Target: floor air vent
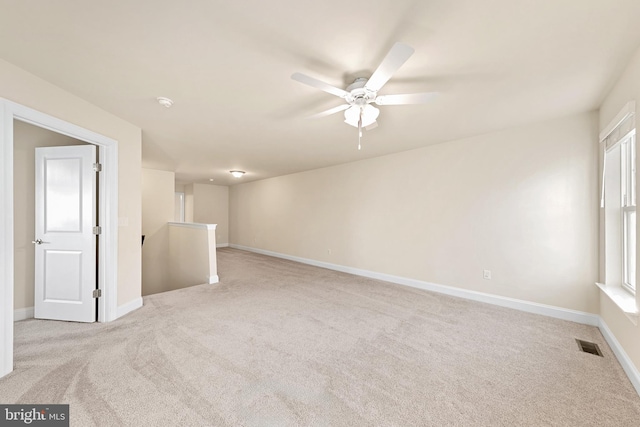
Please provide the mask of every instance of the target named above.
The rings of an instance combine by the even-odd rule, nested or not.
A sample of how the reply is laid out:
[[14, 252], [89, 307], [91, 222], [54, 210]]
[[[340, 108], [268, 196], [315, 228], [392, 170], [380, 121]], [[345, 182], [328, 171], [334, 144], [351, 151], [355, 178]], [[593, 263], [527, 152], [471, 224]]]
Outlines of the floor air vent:
[[577, 339], [576, 340], [576, 341], [580, 350], [587, 353], [593, 354], [598, 356], [603, 357], [603, 355], [597, 344], [590, 342]]

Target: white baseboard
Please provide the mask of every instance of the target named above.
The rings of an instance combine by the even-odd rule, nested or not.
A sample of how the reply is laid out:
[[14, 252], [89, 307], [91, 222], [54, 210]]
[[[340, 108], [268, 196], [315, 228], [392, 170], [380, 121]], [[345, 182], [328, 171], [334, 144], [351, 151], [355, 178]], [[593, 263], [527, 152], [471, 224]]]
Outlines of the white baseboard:
[[514, 309], [522, 311], [594, 326], [599, 326], [599, 316], [594, 314], [526, 301], [443, 285], [407, 278], [334, 264], [279, 253], [266, 250], [253, 248], [230, 243], [230, 247], [298, 262], [319, 267], [403, 285], [452, 296]]
[[117, 317], [115, 318], [119, 318], [143, 306], [143, 301], [142, 297], [139, 297], [129, 302], [124, 304], [117, 307]]
[[229, 247], [229, 244], [227, 243], [222, 243], [220, 244], [216, 244], [216, 248], [222, 248]]
[[34, 307], [26, 307], [28, 308], [15, 309], [14, 312], [14, 322], [17, 321], [25, 320], [27, 319], [34, 318]]
[[526, 301], [479, 292], [411, 279], [318, 261], [230, 243], [229, 247], [284, 259], [333, 270], [394, 283], [471, 300], [514, 309], [527, 312], [598, 327], [636, 390], [640, 396], [640, 373], [617, 340], [604, 321], [599, 315]]
[[208, 283], [210, 284], [214, 284], [219, 282], [219, 276], [217, 275], [213, 276], [210, 276], [208, 280], [209, 280]]
[[598, 326], [603, 336], [612, 350], [632, 384], [640, 396], [640, 373], [626, 353], [616, 338], [603, 319], [600, 316], [600, 321]]

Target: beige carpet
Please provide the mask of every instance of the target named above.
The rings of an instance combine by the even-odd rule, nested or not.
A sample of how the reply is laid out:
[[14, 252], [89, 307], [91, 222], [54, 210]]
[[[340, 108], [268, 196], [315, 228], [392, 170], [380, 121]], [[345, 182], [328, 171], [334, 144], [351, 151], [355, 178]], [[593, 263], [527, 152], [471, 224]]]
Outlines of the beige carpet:
[[[231, 249], [218, 250], [220, 285], [204, 285], [146, 297], [144, 307], [112, 324], [82, 324], [30, 320], [16, 323], [15, 372], [0, 380], [0, 403], [70, 403], [72, 425], [185, 426], [590, 426], [640, 426], [640, 399], [596, 328], [449, 297]], [[574, 338], [598, 342], [604, 353], [604, 358], [579, 352]]]

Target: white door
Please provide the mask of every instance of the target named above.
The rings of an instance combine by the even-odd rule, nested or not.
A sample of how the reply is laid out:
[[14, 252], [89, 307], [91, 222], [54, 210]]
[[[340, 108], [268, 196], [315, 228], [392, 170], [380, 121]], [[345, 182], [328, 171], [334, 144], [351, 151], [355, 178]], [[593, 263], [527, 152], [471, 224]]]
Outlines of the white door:
[[92, 145], [36, 148], [36, 217], [34, 246], [35, 250], [35, 290], [34, 317], [41, 319], [92, 322], [96, 321], [96, 301], [92, 295], [96, 287], [96, 236], [93, 229], [96, 225], [96, 173], [93, 168], [96, 158], [96, 147]]

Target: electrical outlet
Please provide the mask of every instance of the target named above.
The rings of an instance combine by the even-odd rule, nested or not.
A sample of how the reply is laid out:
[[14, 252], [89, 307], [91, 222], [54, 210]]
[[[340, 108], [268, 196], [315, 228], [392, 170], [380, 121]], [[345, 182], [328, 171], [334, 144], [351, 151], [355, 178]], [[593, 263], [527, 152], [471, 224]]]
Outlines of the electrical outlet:
[[483, 270], [483, 278], [489, 280], [491, 279], [491, 271], [489, 270]]
[[330, 256], [332, 254], [332, 250], [331, 249], [327, 249], [327, 252]]

